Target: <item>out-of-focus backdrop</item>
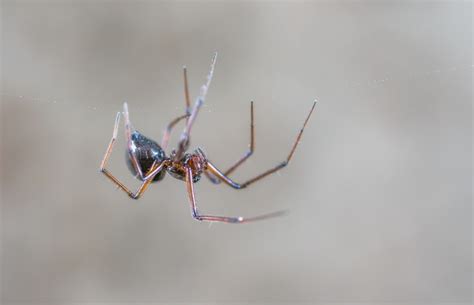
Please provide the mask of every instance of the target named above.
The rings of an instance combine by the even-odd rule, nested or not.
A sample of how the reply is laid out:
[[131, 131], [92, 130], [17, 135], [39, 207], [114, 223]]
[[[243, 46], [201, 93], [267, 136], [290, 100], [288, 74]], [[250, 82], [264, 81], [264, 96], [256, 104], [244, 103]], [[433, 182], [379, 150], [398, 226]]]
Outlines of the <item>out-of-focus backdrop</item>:
[[[470, 2], [367, 3], [361, 2], [218, 2], [56, 1], [52, 2], [2, 1], [1, 176], [2, 303], [67, 304], [73, 302], [133, 302], [222, 304], [226, 303], [279, 304], [338, 302], [426, 304], [446, 302], [472, 303], [472, 133], [472, 10]], [[233, 177], [244, 180], [284, 160], [315, 98], [320, 100], [289, 168], [242, 191], [213, 185], [204, 179], [195, 186], [200, 210], [210, 214], [248, 216], [288, 208], [289, 216], [243, 225], [206, 224], [192, 220], [183, 182], [170, 178], [151, 186], [140, 201], [130, 200], [97, 170], [111, 136], [114, 118], [125, 100], [129, 103], [132, 123], [147, 136], [160, 140], [166, 123], [184, 112], [182, 66], [187, 64], [192, 97], [204, 82], [214, 50], [220, 53], [210, 92], [192, 134], [192, 147], [200, 146], [221, 169], [238, 159], [249, 146], [249, 101], [255, 100], [256, 153]], [[110, 170], [129, 185], [138, 186], [125, 166], [122, 125], [119, 140], [111, 159]]]

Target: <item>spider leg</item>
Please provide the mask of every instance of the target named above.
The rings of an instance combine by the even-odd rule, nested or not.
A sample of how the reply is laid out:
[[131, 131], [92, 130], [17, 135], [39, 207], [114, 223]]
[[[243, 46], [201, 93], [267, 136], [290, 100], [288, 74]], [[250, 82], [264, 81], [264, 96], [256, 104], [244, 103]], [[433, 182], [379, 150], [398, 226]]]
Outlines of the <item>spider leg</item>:
[[100, 171], [114, 183], [122, 190], [128, 194], [132, 199], [137, 199], [144, 193], [148, 186], [152, 181], [154, 176], [161, 170], [165, 163], [163, 162], [158, 165], [154, 164], [150, 169], [139, 188], [134, 192], [130, 191], [127, 187], [114, 176], [110, 173], [106, 166], [113, 149], [116, 140], [120, 119], [120, 112], [118, 112], [115, 121], [112, 137], [107, 148], [106, 152], [100, 165]]
[[165, 151], [168, 145], [172, 130], [176, 124], [180, 122], [182, 119], [187, 118], [190, 116], [187, 114], [184, 115], [180, 116], [171, 121], [167, 126], [163, 135], [161, 143], [161, 148]]
[[186, 118], [187, 122], [191, 114], [190, 98], [189, 94], [188, 81], [187, 74], [187, 70], [186, 66], [183, 66], [184, 86], [185, 102], [186, 106], [185, 110], [186, 114], [178, 117], [171, 121], [168, 125], [164, 132], [161, 144], [162, 150], [166, 150], [172, 130], [176, 124], [180, 122], [182, 119]]
[[[250, 115], [251, 113], [250, 130], [250, 142], [248, 151], [228, 169], [222, 172], [226, 176], [233, 172], [235, 170], [242, 164], [253, 154], [255, 146], [254, 133], [254, 104], [252, 100], [250, 110], [251, 110]], [[209, 172], [205, 172], [205, 174], [213, 184], [219, 184], [221, 181]]]
[[288, 165], [300, 141], [305, 127], [315, 107], [316, 103], [315, 101], [303, 125], [298, 134], [290, 152], [288, 156], [285, 161], [255, 177], [250, 179], [243, 183], [238, 183], [234, 181], [230, 178], [223, 172], [216, 168], [211, 162], [207, 161], [207, 171], [209, 171], [211, 175], [216, 177], [228, 185], [236, 189], [240, 189], [244, 188], [253, 183], [267, 176], [276, 172], [284, 167]]
[[132, 134], [135, 130], [130, 121], [129, 117], [128, 104], [125, 102], [123, 106], [124, 123], [125, 131], [125, 135], [127, 143], [128, 150], [133, 153], [130, 153], [132, 164], [142, 181], [144, 178], [143, 172], [135, 154], [132, 151], [132, 140], [131, 138]]
[[[194, 106], [188, 118], [187, 119], [185, 128], [182, 133], [178, 145], [178, 149], [176, 154], [174, 158], [176, 160], [180, 160], [183, 154], [189, 146], [189, 138], [192, 127], [195, 121], [200, 108], [204, 102], [205, 98], [211, 82], [217, 57], [217, 51], [213, 56], [210, 70], [208, 74], [206, 83], [201, 88], [200, 95], [196, 98]], [[185, 77], [185, 88], [187, 88], [187, 77]]]
[[265, 219], [284, 215], [287, 211], [279, 211], [248, 218], [240, 217], [217, 216], [209, 215], [201, 215], [198, 211], [195, 196], [192, 171], [190, 168], [186, 168], [186, 182], [187, 190], [189, 198], [191, 204], [192, 214], [193, 218], [200, 221], [214, 222], [235, 223], [243, 223]]
[[187, 70], [186, 66], [183, 66], [184, 85], [184, 90], [186, 106], [186, 113], [188, 117], [191, 113], [191, 105], [189, 91], [187, 74]]

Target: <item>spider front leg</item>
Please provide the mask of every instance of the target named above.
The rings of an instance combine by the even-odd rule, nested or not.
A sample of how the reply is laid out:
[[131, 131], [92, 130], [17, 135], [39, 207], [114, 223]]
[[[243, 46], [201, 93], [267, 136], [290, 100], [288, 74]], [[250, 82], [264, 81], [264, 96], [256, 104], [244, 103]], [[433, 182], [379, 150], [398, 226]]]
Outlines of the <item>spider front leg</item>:
[[[219, 179], [228, 185], [236, 189], [242, 189], [259, 180], [265, 177], [274, 173], [288, 165], [301, 139], [304, 130], [312, 114], [316, 104], [316, 101], [315, 101], [304, 123], [302, 128], [301, 128], [291, 149], [290, 152], [285, 161], [282, 162], [273, 168], [266, 171], [259, 175], [255, 177], [250, 179], [243, 183], [237, 183], [227, 176], [226, 172], [223, 172], [216, 168], [211, 162], [207, 161], [207, 167], [208, 177], [211, 176], [211, 182], [213, 177], [215, 177]], [[253, 134], [253, 127], [252, 132]]]
[[279, 211], [248, 218], [238, 217], [219, 216], [207, 215], [201, 215], [198, 211], [195, 196], [192, 171], [190, 168], [186, 168], [186, 177], [185, 181], [189, 198], [191, 204], [192, 214], [193, 218], [200, 221], [214, 222], [235, 223], [243, 223], [260, 220], [266, 219], [283, 215], [287, 212], [283, 211]]
[[128, 194], [132, 199], [137, 199], [144, 193], [148, 186], [152, 181], [154, 177], [163, 167], [166, 163], [155, 164], [151, 167], [146, 176], [142, 179], [143, 181], [139, 188], [134, 192], [130, 191], [127, 187], [114, 176], [110, 172], [106, 167], [108, 161], [113, 149], [117, 136], [120, 119], [120, 112], [118, 112], [115, 121], [112, 137], [107, 148], [106, 152], [100, 165], [100, 171], [115, 184], [122, 190]]
[[163, 150], [166, 150], [172, 130], [176, 124], [180, 122], [181, 120], [186, 118], [186, 122], [187, 121], [191, 115], [191, 110], [189, 93], [188, 82], [187, 73], [187, 69], [185, 65], [183, 68], [184, 88], [185, 102], [186, 106], [185, 110], [186, 114], [178, 117], [171, 121], [167, 126], [163, 135], [162, 141], [161, 142], [161, 146]]
[[[212, 79], [216, 62], [217, 56], [217, 51], [212, 58], [211, 66], [210, 70], [208, 74], [206, 83], [201, 87], [200, 95], [196, 98], [194, 106], [187, 119], [185, 128], [182, 133], [178, 144], [178, 148], [176, 153], [173, 160], [177, 161], [181, 159], [184, 153], [189, 147], [190, 139], [189, 139], [192, 127], [196, 119], [198, 113], [203, 104]], [[187, 82], [186, 69], [185, 71], [185, 87], [186, 103], [189, 104], [189, 94], [187, 88]]]
[[[252, 100], [251, 102], [251, 109], [250, 114], [251, 118], [250, 123], [250, 142], [248, 151], [228, 169], [222, 172], [226, 176], [233, 172], [235, 170], [249, 158], [253, 153], [255, 148], [254, 129], [254, 104]], [[205, 174], [206, 176], [212, 183], [217, 184], [221, 183], [221, 180], [217, 178], [206, 170]]]

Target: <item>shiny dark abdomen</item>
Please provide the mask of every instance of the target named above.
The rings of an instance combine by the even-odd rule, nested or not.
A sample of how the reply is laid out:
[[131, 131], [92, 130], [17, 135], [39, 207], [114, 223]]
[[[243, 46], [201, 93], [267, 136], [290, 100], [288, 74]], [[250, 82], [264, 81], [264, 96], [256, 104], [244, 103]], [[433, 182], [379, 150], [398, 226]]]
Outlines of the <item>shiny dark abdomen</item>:
[[[128, 167], [133, 174], [138, 175], [132, 163], [131, 158], [131, 154], [134, 153], [136, 157], [144, 176], [147, 173], [155, 161], [162, 162], [166, 158], [165, 153], [161, 147], [154, 141], [150, 139], [136, 131], [131, 134], [132, 142], [132, 148], [126, 152], [126, 162]], [[153, 182], [155, 182], [163, 179], [166, 173], [166, 170], [162, 170], [153, 178]]]

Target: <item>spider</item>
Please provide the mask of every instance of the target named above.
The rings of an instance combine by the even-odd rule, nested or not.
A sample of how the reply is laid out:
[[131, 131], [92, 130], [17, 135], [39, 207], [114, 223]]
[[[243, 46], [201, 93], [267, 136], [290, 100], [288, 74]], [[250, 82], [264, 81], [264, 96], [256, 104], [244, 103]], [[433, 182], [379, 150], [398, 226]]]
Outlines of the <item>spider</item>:
[[[274, 173], [288, 165], [302, 136], [305, 127], [316, 105], [315, 101], [298, 134], [289, 154], [285, 160], [274, 167], [242, 183], [237, 183], [228, 176], [233, 172], [253, 154], [255, 146], [254, 133], [254, 107], [252, 101], [250, 105], [250, 143], [248, 151], [234, 164], [228, 169], [224, 171], [219, 170], [206, 156], [201, 148], [197, 148], [193, 153], [187, 152], [190, 142], [190, 133], [199, 111], [204, 102], [214, 71], [217, 56], [216, 52], [212, 59], [210, 70], [207, 77], [207, 81], [201, 88], [200, 93], [191, 109], [188, 86], [187, 69], [183, 66], [185, 100], [186, 104], [186, 113], [176, 118], [169, 123], [162, 138], [161, 145], [136, 130], [130, 122], [127, 102], [123, 106], [125, 133], [127, 144], [126, 161], [130, 170], [142, 183], [134, 193], [109, 172], [106, 166], [116, 140], [121, 116], [121, 112], [117, 113], [112, 137], [100, 166], [100, 171], [133, 199], [138, 199], [146, 190], [151, 183], [161, 181], [167, 172], [173, 177], [185, 182], [192, 212], [193, 218], [200, 221], [232, 223], [243, 223], [281, 215], [282, 211], [270, 213], [248, 218], [206, 215], [201, 214], [197, 207], [194, 188], [194, 183], [198, 182], [203, 174], [214, 184], [224, 183], [237, 190], [243, 189], [257, 181]], [[172, 150], [169, 157], [165, 153], [173, 127], [182, 120], [185, 120], [185, 127], [180, 137], [177, 148]]]

